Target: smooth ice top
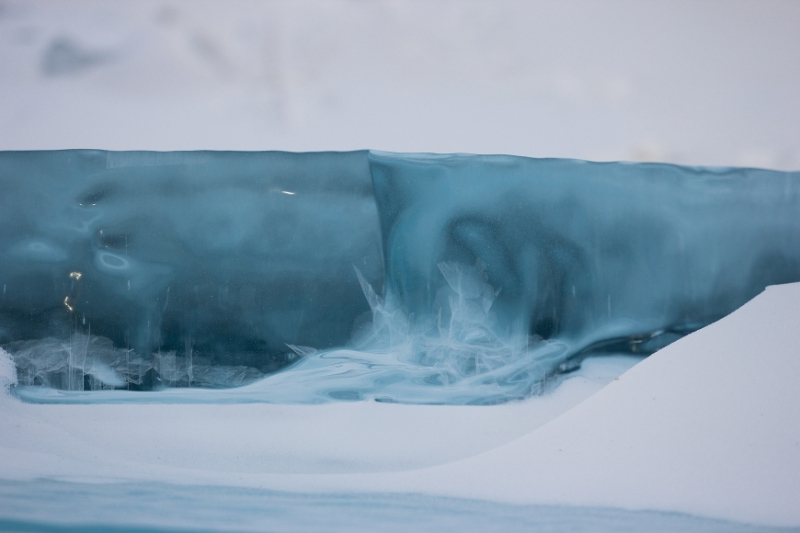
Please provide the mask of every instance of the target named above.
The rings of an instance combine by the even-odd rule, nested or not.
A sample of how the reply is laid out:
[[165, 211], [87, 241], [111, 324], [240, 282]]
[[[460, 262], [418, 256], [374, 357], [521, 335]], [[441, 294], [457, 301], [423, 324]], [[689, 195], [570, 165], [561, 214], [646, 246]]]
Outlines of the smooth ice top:
[[[591, 352], [649, 353], [733, 311], [770, 284], [800, 281], [800, 174], [752, 169], [702, 169], [659, 164], [591, 163], [583, 161], [471, 155], [409, 155], [368, 152], [291, 154], [287, 153], [58, 151], [0, 153], [0, 258], [0, 343], [15, 356], [20, 384], [75, 391], [96, 390], [91, 398], [103, 399], [106, 389], [246, 386], [248, 400], [301, 403], [369, 398], [412, 403], [495, 403], [536, 394]], [[49, 402], [68, 397], [21, 387], [20, 396]]]

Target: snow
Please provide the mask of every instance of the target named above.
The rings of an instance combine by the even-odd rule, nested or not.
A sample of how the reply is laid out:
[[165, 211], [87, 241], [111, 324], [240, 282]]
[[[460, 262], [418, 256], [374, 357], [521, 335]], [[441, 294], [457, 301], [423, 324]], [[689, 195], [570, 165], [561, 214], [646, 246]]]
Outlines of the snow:
[[340, 0], [293, 2], [150, 0], [132, 3], [89, 1], [4, 0], [0, 9], [0, 149], [52, 149], [69, 148], [182, 150], [213, 149], [290, 151], [376, 149], [403, 152], [464, 152], [611, 160], [645, 160], [706, 165], [758, 166], [791, 170], [800, 167], [800, 109], [796, 96], [800, 90], [799, 5], [791, 0], [726, 2], [723, 10], [717, 3], [662, 0], [650, 2], [581, 0], [569, 2], [501, 0], [424, 2], [383, 0], [364, 2]]
[[[633, 357], [620, 356], [591, 361], [552, 393], [528, 402], [489, 407], [471, 406], [413, 406], [373, 402], [339, 403], [315, 406], [254, 404], [234, 405], [190, 405], [168, 404], [132, 405], [38, 405], [22, 403], [7, 394], [0, 399], [0, 447], [3, 459], [0, 463], [0, 478], [22, 479], [45, 477], [72, 479], [83, 477], [134, 479], [154, 468], [194, 469], [202, 465], [202, 475], [291, 473], [296, 474], [345, 473], [402, 470], [439, 464], [479, 453], [503, 444], [539, 427], [585, 399], [641, 359]], [[185, 478], [183, 473], [164, 477], [153, 471], [143, 477], [175, 482]]]
[[800, 283], [772, 287], [729, 316], [673, 344], [640, 363], [597, 394], [549, 424], [513, 442], [472, 458], [404, 477], [406, 489], [425, 486], [431, 492], [521, 502], [570, 503], [644, 509], [664, 509], [749, 522], [791, 526], [800, 526], [800, 388], [796, 385], [800, 370]]
[[[420, 493], [514, 503], [596, 506], [673, 511], [768, 525], [800, 526], [800, 409], [800, 392], [795, 381], [800, 372], [800, 325], [796, 310], [800, 304], [800, 283], [772, 287], [729, 316], [665, 348], [614, 379], [597, 367], [566, 381], [550, 395], [508, 405], [487, 407], [415, 406], [360, 402], [313, 406], [281, 405], [31, 405], [4, 394], [0, 404], [0, 478], [22, 480], [42, 478], [78, 481], [148, 481], [266, 488], [273, 490], [340, 493], [383, 492]], [[592, 395], [604, 381], [611, 384]]]

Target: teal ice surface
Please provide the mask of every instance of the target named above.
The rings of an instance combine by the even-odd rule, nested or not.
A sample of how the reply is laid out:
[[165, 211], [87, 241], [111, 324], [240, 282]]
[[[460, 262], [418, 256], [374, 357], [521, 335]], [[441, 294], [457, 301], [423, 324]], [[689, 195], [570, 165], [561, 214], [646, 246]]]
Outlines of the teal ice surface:
[[[493, 404], [537, 395], [589, 353], [648, 354], [734, 311], [769, 285], [800, 281], [800, 173], [742, 168], [709, 168], [478, 155], [391, 154], [365, 151], [342, 153], [227, 152], [117, 152], [69, 150], [46, 152], [0, 152], [0, 344], [15, 358], [21, 399], [54, 403], [142, 401], [315, 403], [366, 399], [413, 404]], [[157, 392], [146, 401], [121, 389]]]
[[525, 506], [408, 494], [300, 494], [252, 489], [162, 484], [89, 484], [40, 480], [36, 481], [0, 481], [0, 531], [55, 533], [100, 532], [118, 533], [161, 532], [223, 532], [277, 531], [286, 532], [439, 532], [443, 531], [474, 532], [589, 532], [596, 533], [647, 532], [727, 533], [786, 532], [800, 530], [764, 527], [703, 518], [684, 514], [604, 508], [557, 506]]

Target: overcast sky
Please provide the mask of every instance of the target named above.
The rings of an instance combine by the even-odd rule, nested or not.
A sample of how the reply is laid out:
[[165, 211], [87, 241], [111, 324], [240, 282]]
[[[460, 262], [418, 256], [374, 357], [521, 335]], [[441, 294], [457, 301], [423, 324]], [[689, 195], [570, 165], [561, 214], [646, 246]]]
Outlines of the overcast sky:
[[597, 160], [655, 160], [708, 165], [747, 165], [800, 170], [800, 1], [581, 1], [355, 0], [251, 2], [147, 1], [137, 2], [0, 0], [0, 149], [104, 148], [119, 149], [347, 150], [365, 148], [400, 151], [507, 153], [540, 157], [572, 157]]

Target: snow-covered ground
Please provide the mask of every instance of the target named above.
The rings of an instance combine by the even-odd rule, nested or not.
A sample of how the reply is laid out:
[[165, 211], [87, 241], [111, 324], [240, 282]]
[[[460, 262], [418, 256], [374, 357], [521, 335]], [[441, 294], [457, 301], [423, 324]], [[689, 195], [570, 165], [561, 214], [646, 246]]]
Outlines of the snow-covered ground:
[[101, 148], [119, 150], [143, 149], [326, 150], [372, 149], [405, 152], [468, 152], [610, 160], [652, 160], [690, 164], [756, 166], [780, 169], [800, 169], [800, 36], [800, 4], [791, 0], [717, 2], [706, 0], [609, 1], [411, 0], [238, 1], [144, 0], [138, 2], [1, 0], [0, 13], [0, 149]]
[[[25, 405], [5, 392], [0, 398], [0, 478], [22, 480], [49, 479], [90, 482], [164, 482], [195, 485], [232, 486], [310, 493], [418, 493], [511, 503], [590, 506], [672, 511], [759, 524], [800, 527], [800, 390], [795, 383], [800, 370], [797, 348], [800, 344], [800, 284], [771, 287], [731, 315], [663, 349], [615, 379], [610, 377], [625, 369], [624, 361], [593, 362], [550, 394], [519, 403], [488, 407], [416, 406], [361, 402], [315, 406], [231, 405]], [[7, 384], [13, 380], [13, 367], [5, 355], [2, 375]], [[609, 385], [585, 399], [609, 380]]]
[[[139, 474], [152, 471], [143, 478], [180, 482], [184, 478], [179, 469], [199, 467], [206, 472], [252, 474], [316, 474], [397, 471], [441, 464], [481, 453], [512, 441], [546, 423], [586, 399], [639, 361], [639, 357], [592, 358], [552, 393], [527, 402], [490, 406], [419, 406], [372, 402], [346, 402], [313, 406], [254, 403], [239, 405], [198, 404], [98, 405], [25, 405], [7, 394], [0, 396], [0, 423], [3, 429], [0, 477], [19, 479], [54, 477], [60, 479], [106, 478], [139, 479]], [[151, 469], [167, 471], [178, 469], [164, 477]], [[192, 450], [203, 450], [200, 460]]]

